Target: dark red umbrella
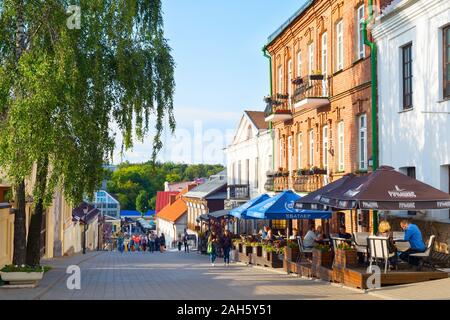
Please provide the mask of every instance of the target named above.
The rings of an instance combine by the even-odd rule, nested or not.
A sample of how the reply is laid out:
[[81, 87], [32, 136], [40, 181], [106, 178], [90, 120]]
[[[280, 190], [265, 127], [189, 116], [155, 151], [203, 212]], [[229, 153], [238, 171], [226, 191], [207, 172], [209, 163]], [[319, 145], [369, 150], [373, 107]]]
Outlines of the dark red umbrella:
[[374, 172], [366, 176], [350, 179], [339, 187], [321, 196], [320, 203], [342, 209], [351, 209], [356, 208], [370, 210], [406, 210], [413, 211], [431, 209], [450, 209], [450, 195], [429, 185], [405, 175], [388, 166], [382, 166]]
[[356, 177], [354, 174], [347, 174], [341, 178], [330, 183], [319, 189], [308, 194], [295, 202], [295, 209], [318, 210], [327, 210], [329, 206], [324, 204], [319, 201], [322, 196], [327, 193], [340, 187], [347, 182], [352, 179]]

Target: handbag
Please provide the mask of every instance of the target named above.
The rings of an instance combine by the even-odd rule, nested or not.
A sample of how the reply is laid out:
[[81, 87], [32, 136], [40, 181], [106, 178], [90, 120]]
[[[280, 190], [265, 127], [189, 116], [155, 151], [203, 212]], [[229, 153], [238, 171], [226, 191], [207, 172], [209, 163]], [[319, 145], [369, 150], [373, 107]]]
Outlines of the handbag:
[[207, 249], [207, 253], [210, 254], [212, 253], [213, 249], [212, 245], [213, 244], [209, 243]]

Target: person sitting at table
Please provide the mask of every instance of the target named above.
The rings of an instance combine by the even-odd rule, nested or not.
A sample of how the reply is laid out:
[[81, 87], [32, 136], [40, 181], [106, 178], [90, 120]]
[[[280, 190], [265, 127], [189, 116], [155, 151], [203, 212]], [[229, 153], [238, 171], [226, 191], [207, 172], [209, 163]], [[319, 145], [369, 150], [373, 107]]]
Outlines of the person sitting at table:
[[270, 227], [265, 227], [267, 228], [266, 231], [267, 229], [267, 234], [265, 239], [269, 241], [273, 241], [275, 240], [275, 236], [273, 235], [272, 230]]
[[403, 220], [399, 223], [401, 227], [405, 232], [404, 240], [409, 242], [410, 248], [399, 255], [400, 259], [404, 261], [408, 262], [412, 265], [420, 268], [420, 264], [422, 261], [420, 258], [410, 257], [410, 254], [424, 252], [426, 249], [425, 243], [424, 243], [421, 232], [417, 225], [411, 223], [407, 220]]
[[268, 226], [266, 225], [264, 225], [263, 229], [260, 231], [261, 239], [265, 240], [267, 237]]
[[338, 237], [340, 238], [347, 239], [351, 239], [352, 237], [352, 235], [351, 234], [346, 232], [346, 230], [345, 226], [341, 225], [339, 228], [339, 232]]
[[396, 268], [397, 264], [397, 249], [393, 238], [393, 234], [391, 231], [391, 227], [388, 221], [381, 221], [378, 227], [378, 231], [377, 236], [384, 237], [388, 237], [388, 249], [390, 254], [395, 252], [395, 255], [389, 258], [390, 266], [391, 270], [392, 269]]
[[307, 249], [312, 249], [316, 243], [323, 243], [323, 236], [321, 232], [321, 229], [320, 225], [317, 229], [317, 231], [313, 230], [315, 229], [313, 225], [311, 225], [303, 240], [303, 246]]
[[289, 240], [297, 240], [298, 236], [298, 230], [297, 228], [293, 228], [293, 233], [289, 238]]

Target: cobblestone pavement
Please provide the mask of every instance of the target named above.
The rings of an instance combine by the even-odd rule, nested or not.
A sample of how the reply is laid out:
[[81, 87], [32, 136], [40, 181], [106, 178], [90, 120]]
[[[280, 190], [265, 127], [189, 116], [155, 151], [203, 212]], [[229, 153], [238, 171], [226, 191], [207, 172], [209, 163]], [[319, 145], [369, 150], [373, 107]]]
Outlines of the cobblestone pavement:
[[[130, 299], [171, 300], [175, 299], [204, 300], [215, 299], [219, 300], [302, 299], [347, 299], [356, 300], [379, 299], [379, 297], [354, 290], [333, 286], [325, 282], [303, 279], [294, 276], [239, 264], [233, 264], [228, 267], [223, 266], [220, 259], [213, 268], [206, 257], [194, 252], [187, 254], [183, 252], [145, 253], [92, 252], [84, 256], [80, 255], [68, 258], [53, 259], [42, 263], [54, 267], [45, 276], [37, 289], [0, 289], [0, 299], [79, 299], [83, 300]], [[68, 290], [66, 284], [67, 279], [66, 266], [77, 263], [81, 269], [81, 290]]]

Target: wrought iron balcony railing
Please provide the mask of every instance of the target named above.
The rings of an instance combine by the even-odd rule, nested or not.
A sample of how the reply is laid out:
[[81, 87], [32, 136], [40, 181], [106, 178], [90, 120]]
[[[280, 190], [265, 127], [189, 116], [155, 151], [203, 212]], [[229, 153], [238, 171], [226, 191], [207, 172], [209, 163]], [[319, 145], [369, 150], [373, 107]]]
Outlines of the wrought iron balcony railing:
[[329, 80], [322, 75], [311, 75], [293, 80], [294, 88], [294, 92], [292, 98], [293, 103], [296, 103], [306, 99], [312, 99], [316, 98], [321, 99], [328, 99], [330, 94], [329, 91]]

